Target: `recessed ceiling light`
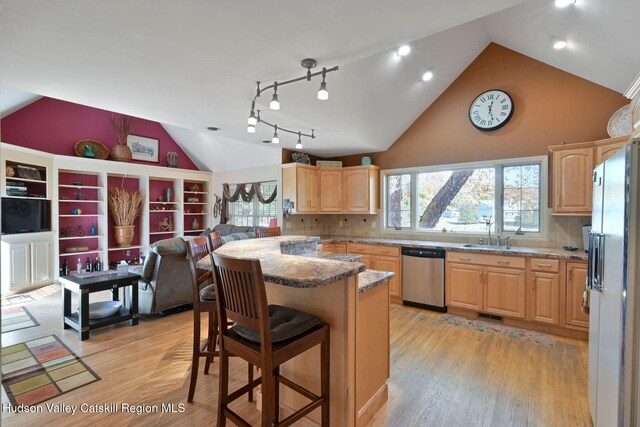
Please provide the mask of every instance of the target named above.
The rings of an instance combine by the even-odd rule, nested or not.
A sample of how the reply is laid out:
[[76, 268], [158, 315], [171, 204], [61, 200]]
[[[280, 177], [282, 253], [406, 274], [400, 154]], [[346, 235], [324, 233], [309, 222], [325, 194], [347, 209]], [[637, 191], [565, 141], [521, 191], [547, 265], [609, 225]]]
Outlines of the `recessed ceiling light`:
[[215, 131], [213, 132], [218, 131], [221, 129], [218, 127], [210, 126], [206, 128], [208, 129], [206, 130]]
[[409, 45], [402, 45], [396, 50], [396, 54], [401, 57], [404, 56], [408, 55], [410, 53], [411, 49]]
[[434, 75], [432, 71], [431, 70], [427, 70], [427, 71], [423, 73], [422, 77], [422, 81], [426, 81], [424, 82], [430, 81], [433, 77]]
[[553, 48], [557, 50], [563, 49], [567, 47], [567, 41], [563, 39], [557, 37], [553, 39]]
[[555, 0], [555, 3], [556, 7], [563, 8], [572, 5], [576, 3], [576, 0]]
[[273, 142], [270, 140], [262, 140], [262, 143], [270, 144]]

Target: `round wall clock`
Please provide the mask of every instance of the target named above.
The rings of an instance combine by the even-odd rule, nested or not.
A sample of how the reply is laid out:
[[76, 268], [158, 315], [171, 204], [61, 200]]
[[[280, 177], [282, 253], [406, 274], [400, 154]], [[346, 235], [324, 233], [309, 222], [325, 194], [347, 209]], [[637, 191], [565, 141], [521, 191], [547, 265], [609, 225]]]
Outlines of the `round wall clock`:
[[632, 129], [631, 122], [631, 113], [630, 104], [629, 104], [622, 107], [615, 112], [610, 119], [607, 126], [607, 131], [610, 137], [615, 137], [627, 135], [631, 133]]
[[478, 95], [471, 104], [469, 110], [469, 118], [473, 126], [480, 130], [486, 131], [490, 131], [498, 129], [505, 125], [511, 119], [514, 109], [513, 99], [505, 92], [501, 90], [492, 89]]

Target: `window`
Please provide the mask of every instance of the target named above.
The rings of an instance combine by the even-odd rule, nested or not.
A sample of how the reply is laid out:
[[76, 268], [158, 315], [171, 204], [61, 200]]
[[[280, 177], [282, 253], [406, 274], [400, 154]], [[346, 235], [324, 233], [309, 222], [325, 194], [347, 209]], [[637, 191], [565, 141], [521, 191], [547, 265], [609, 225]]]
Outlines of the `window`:
[[[227, 204], [229, 220], [228, 223], [239, 226], [265, 227], [269, 226], [270, 219], [277, 217], [277, 198], [268, 204], [263, 204], [255, 196], [251, 202], [245, 202], [241, 199], [235, 202], [231, 202]], [[260, 182], [260, 187], [262, 194], [267, 195], [272, 194], [277, 185], [276, 181]], [[251, 185], [247, 185], [247, 191]], [[230, 190], [233, 191], [232, 187]]]
[[546, 178], [546, 157], [532, 158], [454, 165], [445, 168], [437, 167], [413, 168], [409, 170], [383, 172], [385, 187], [385, 228], [400, 228], [414, 231], [477, 234], [486, 234], [488, 222], [495, 223], [499, 230], [510, 232], [522, 231], [530, 233], [540, 233], [542, 228], [541, 219], [543, 195], [543, 182]]

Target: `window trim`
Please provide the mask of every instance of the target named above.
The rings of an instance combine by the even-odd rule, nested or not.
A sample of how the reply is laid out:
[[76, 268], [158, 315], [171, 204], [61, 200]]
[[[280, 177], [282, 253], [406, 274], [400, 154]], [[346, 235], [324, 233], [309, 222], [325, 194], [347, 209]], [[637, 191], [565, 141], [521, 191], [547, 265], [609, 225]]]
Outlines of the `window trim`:
[[[443, 233], [438, 230], [425, 230], [417, 228], [417, 211], [415, 202], [418, 196], [417, 173], [424, 173], [492, 167], [496, 169], [495, 178], [496, 197], [494, 202], [498, 202], [494, 208], [494, 220], [499, 219], [500, 235], [514, 235], [516, 232], [504, 232], [503, 227], [503, 195], [504, 189], [502, 185], [503, 168], [510, 166], [521, 166], [535, 164], [540, 164], [540, 232], [525, 232], [526, 238], [532, 240], [546, 240], [548, 232], [548, 156], [533, 156], [451, 164], [381, 170], [380, 174], [382, 210], [381, 233], [420, 234], [446, 236], [475, 237], [487, 235], [485, 231], [473, 233], [467, 232]], [[387, 176], [400, 174], [411, 174], [411, 226], [396, 230], [392, 227], [387, 227]]]

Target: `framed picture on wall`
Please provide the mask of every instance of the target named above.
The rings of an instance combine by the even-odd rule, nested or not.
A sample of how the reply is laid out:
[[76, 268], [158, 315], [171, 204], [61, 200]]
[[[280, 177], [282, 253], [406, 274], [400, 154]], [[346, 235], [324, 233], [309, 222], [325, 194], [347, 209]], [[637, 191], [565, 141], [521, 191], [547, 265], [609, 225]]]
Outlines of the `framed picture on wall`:
[[154, 138], [145, 137], [136, 135], [129, 135], [127, 139], [127, 144], [131, 150], [132, 154], [132, 159], [136, 160], [159, 163], [159, 140]]

